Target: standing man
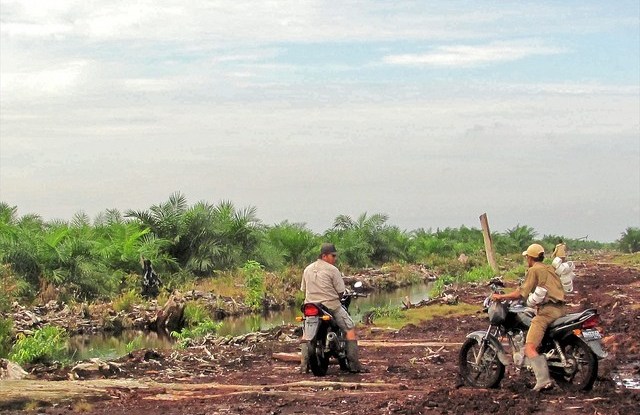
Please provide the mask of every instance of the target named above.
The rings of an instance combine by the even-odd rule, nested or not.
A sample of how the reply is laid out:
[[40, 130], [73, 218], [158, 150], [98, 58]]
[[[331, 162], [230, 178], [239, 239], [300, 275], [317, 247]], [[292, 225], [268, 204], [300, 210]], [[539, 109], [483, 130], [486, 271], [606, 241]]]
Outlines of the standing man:
[[557, 257], [561, 258], [563, 264], [566, 260], [566, 250], [567, 252], [566, 245], [562, 239], [558, 239], [558, 244], [556, 245], [554, 250], [552, 254], [553, 258]]
[[158, 297], [161, 281], [158, 276], [155, 272], [152, 267], [151, 261], [149, 259], [145, 259], [141, 256], [141, 261], [143, 266], [142, 289], [142, 295], [144, 298], [151, 299]]
[[[305, 303], [320, 303], [326, 307], [344, 334], [346, 342], [346, 353], [350, 368], [350, 372], [355, 373], [363, 372], [363, 368], [359, 362], [357, 340], [354, 322], [346, 310], [342, 307], [340, 300], [345, 290], [342, 274], [335, 265], [337, 256], [337, 251], [334, 245], [329, 243], [324, 243], [321, 247], [319, 258], [305, 268], [301, 284], [301, 289], [305, 294]], [[306, 370], [306, 347], [302, 347], [303, 360], [301, 370]]]
[[533, 244], [522, 254], [526, 259], [528, 267], [525, 279], [520, 288], [508, 294], [493, 294], [492, 298], [494, 301], [511, 300], [526, 298], [538, 287], [544, 287], [547, 291], [546, 296], [537, 309], [537, 315], [533, 318], [525, 340], [525, 355], [534, 372], [536, 379], [536, 384], [532, 390], [537, 391], [553, 387], [553, 382], [550, 377], [547, 362], [545, 356], [538, 354], [537, 350], [541, 343], [547, 328], [552, 322], [566, 314], [565, 308], [563, 287], [559, 278], [555, 273], [553, 267], [543, 264], [544, 256], [544, 248], [538, 244]]

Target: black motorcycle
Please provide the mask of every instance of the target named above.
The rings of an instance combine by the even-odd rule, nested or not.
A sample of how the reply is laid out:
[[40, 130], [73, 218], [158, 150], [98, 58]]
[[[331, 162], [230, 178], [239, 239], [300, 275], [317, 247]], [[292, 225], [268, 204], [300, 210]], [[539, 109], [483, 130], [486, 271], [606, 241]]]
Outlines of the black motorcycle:
[[[498, 387], [504, 376], [506, 365], [514, 364], [517, 370], [525, 369], [525, 374], [531, 370], [526, 365], [524, 354], [524, 347], [526, 335], [536, 310], [514, 303], [493, 302], [490, 295], [484, 302], [485, 310], [489, 315], [490, 325], [486, 331], [475, 331], [469, 334], [460, 351], [459, 360], [460, 373], [464, 382], [472, 387], [493, 388]], [[594, 309], [589, 309], [581, 312], [569, 314], [556, 320], [548, 327], [539, 350], [547, 359], [550, 374], [560, 386], [572, 390], [590, 390], [597, 376], [598, 360], [606, 357], [607, 353], [602, 346], [598, 312]], [[512, 359], [508, 358], [502, 345], [506, 339], [512, 351]], [[501, 292], [501, 285], [493, 283], [491, 287], [493, 292]]]
[[[303, 335], [302, 340], [306, 342], [308, 357], [308, 363], [312, 373], [316, 376], [324, 376], [327, 372], [330, 358], [333, 357], [337, 359], [341, 370], [346, 371], [350, 370], [349, 362], [346, 355], [346, 346], [344, 336], [342, 332], [335, 322], [332, 316], [327, 308], [321, 304], [317, 303], [304, 303], [301, 308], [303, 315], [300, 319], [303, 323]], [[362, 288], [362, 282], [357, 281], [354, 285], [354, 290], [346, 290], [343, 295], [340, 301], [343, 308], [348, 311], [352, 299], [358, 297], [366, 297], [366, 295], [358, 291]]]

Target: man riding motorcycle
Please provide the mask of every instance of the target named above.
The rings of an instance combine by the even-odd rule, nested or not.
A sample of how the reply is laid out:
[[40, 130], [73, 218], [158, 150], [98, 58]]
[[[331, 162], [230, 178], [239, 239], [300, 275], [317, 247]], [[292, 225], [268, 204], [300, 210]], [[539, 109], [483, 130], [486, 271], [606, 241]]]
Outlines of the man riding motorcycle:
[[[320, 254], [317, 260], [305, 268], [301, 284], [301, 289], [305, 294], [305, 303], [320, 303], [326, 307], [344, 334], [346, 342], [346, 355], [349, 362], [350, 372], [357, 373], [365, 370], [359, 362], [357, 340], [354, 322], [346, 310], [342, 307], [340, 300], [345, 290], [342, 274], [335, 265], [337, 256], [337, 251], [334, 245], [329, 243], [324, 243], [321, 247]], [[306, 344], [303, 342], [302, 353], [302, 363], [301, 370], [306, 372]]]
[[526, 337], [524, 352], [534, 372], [536, 379], [536, 384], [532, 390], [537, 391], [553, 387], [553, 382], [550, 377], [547, 362], [545, 356], [540, 355], [537, 350], [541, 343], [547, 327], [557, 319], [566, 314], [564, 298], [564, 292], [561, 281], [554, 271], [553, 267], [543, 264], [544, 256], [544, 248], [538, 244], [532, 244], [522, 254], [526, 259], [528, 267], [525, 280], [519, 289], [507, 294], [493, 294], [492, 299], [496, 301], [522, 299], [540, 292], [537, 288], [542, 287], [545, 294], [538, 306], [537, 315], [533, 318]]

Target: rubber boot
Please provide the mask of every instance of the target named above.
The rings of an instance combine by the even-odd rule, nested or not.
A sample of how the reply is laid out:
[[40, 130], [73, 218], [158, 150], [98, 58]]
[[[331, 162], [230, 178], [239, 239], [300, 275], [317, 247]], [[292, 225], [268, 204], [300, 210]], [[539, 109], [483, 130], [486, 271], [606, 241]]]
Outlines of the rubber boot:
[[539, 355], [532, 359], [528, 359], [536, 378], [536, 384], [533, 388], [534, 391], [539, 392], [539, 391], [553, 387], [554, 384], [551, 378], [550, 379], [549, 371], [546, 359], [543, 355]]
[[308, 344], [306, 341], [302, 341], [300, 346], [301, 350], [301, 361], [299, 371], [303, 374], [309, 373], [310, 369], [309, 370], [308, 348]]
[[361, 364], [359, 360], [358, 353], [358, 349], [357, 340], [346, 340], [346, 356], [349, 362], [350, 372], [353, 373], [357, 373], [368, 372]]

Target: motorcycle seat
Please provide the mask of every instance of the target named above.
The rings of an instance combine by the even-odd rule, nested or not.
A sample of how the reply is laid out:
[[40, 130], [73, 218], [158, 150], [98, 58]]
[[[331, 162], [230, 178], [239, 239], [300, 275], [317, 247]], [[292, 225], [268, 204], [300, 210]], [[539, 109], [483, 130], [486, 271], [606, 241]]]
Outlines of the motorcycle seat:
[[548, 327], [553, 328], [568, 324], [577, 322], [583, 319], [584, 316], [588, 314], [594, 314], [596, 310], [592, 309], [588, 309], [581, 312], [575, 313], [571, 313], [557, 319]]

